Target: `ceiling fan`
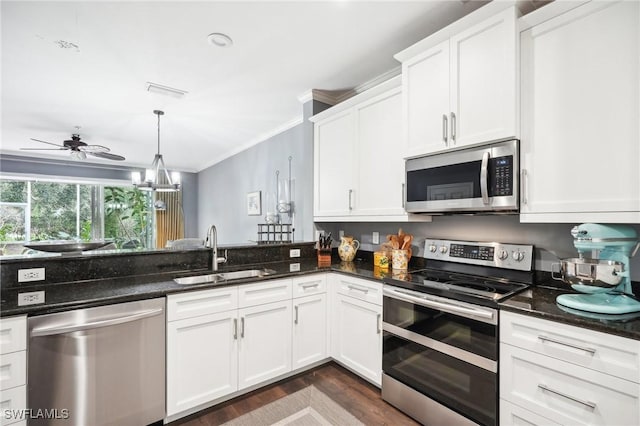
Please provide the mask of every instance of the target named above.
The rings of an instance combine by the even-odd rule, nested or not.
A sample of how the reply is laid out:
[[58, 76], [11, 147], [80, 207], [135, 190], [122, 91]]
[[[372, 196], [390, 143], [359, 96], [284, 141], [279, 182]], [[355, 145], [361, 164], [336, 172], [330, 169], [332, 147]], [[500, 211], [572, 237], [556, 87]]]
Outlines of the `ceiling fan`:
[[73, 159], [80, 160], [84, 160], [89, 155], [105, 159], [119, 161], [125, 160], [125, 157], [110, 153], [110, 149], [104, 146], [98, 145], [89, 145], [82, 141], [79, 134], [72, 134], [71, 139], [69, 140], [65, 140], [62, 145], [57, 144], [37, 139], [31, 138], [34, 141], [51, 145], [58, 147], [59, 148], [19, 148], [22, 150], [69, 150]]

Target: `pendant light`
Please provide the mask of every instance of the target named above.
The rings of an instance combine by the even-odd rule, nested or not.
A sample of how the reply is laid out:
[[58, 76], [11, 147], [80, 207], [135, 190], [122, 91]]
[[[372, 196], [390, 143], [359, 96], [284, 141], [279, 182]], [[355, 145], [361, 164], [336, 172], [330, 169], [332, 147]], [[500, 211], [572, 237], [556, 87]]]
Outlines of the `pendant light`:
[[[132, 182], [135, 187], [141, 190], [147, 191], [168, 192], [175, 192], [181, 190], [180, 176], [179, 172], [169, 172], [166, 168], [163, 157], [160, 153], [160, 117], [165, 112], [158, 110], [152, 112], [158, 116], [158, 149], [150, 168], [145, 170], [144, 181], [141, 177], [141, 172], [132, 172]], [[164, 174], [166, 182], [162, 182], [161, 177]]]

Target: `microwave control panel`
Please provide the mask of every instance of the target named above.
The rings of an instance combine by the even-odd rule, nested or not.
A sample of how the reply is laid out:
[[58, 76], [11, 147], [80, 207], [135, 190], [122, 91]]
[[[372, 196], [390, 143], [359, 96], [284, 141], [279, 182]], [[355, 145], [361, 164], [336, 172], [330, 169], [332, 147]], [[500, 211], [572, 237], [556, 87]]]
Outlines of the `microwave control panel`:
[[489, 167], [490, 171], [489, 176], [489, 196], [509, 196], [513, 195], [513, 156], [504, 156], [502, 157], [491, 158], [489, 161]]

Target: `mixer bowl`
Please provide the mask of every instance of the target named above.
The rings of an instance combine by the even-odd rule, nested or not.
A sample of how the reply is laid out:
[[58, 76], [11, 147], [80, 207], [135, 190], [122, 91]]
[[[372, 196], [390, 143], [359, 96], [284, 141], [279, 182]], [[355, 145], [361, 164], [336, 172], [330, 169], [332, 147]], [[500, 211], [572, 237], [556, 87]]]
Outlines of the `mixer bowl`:
[[565, 283], [604, 288], [609, 288], [617, 286], [622, 280], [620, 273], [624, 272], [624, 264], [620, 262], [606, 260], [575, 258], [563, 259], [560, 266], [561, 281], [562, 279]]

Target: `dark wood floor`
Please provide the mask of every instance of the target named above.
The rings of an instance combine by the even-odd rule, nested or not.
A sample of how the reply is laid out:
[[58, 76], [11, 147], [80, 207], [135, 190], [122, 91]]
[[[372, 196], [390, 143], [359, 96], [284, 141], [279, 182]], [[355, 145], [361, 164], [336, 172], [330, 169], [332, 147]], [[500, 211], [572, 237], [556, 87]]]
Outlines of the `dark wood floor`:
[[221, 424], [302, 389], [312, 385], [336, 402], [366, 425], [376, 425], [411, 426], [419, 424], [381, 399], [380, 390], [337, 364], [331, 362], [296, 376], [265, 387], [216, 406], [194, 415], [173, 422], [170, 426], [212, 426]]

